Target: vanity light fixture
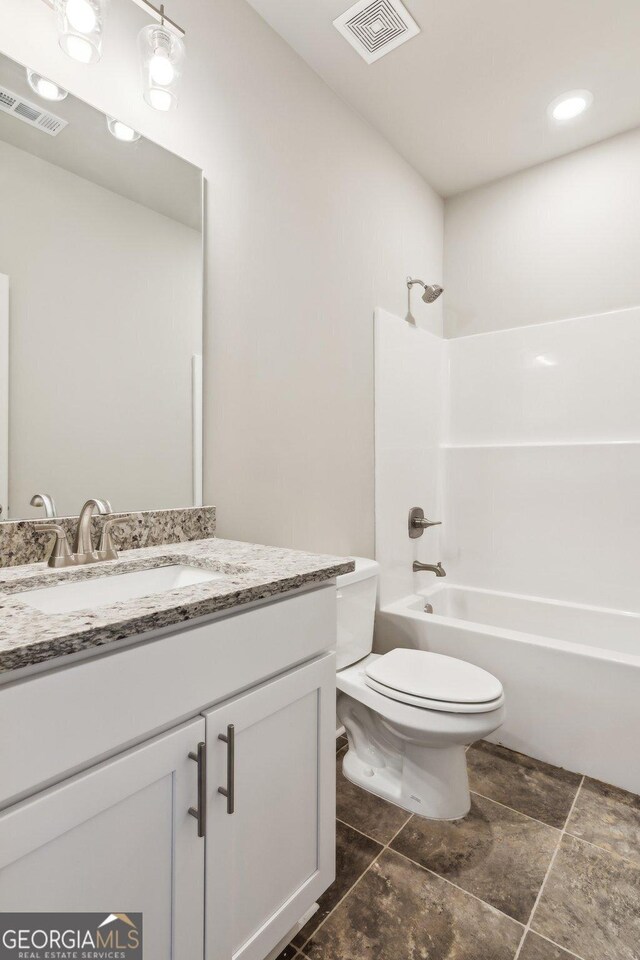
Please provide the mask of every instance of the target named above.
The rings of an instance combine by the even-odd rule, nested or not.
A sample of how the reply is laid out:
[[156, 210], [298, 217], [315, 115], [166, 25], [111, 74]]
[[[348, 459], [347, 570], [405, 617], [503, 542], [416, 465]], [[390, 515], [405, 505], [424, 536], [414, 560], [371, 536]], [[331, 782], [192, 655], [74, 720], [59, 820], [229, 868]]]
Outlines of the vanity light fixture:
[[587, 90], [575, 90], [564, 94], [552, 101], [548, 108], [548, 113], [555, 121], [562, 122], [574, 119], [579, 116], [589, 108], [593, 101], [593, 94]]
[[[158, 8], [148, 0], [133, 0], [133, 2], [151, 16], [156, 22], [143, 28], [138, 37], [143, 85], [143, 95], [146, 102], [156, 110], [168, 111], [177, 105], [178, 89], [185, 58], [184, 29], [166, 16], [163, 3]], [[81, 63], [94, 63], [100, 60], [106, 10], [109, 0], [44, 0], [56, 13], [60, 47], [71, 57]]]
[[72, 59], [85, 64], [98, 62], [102, 54], [102, 42], [107, 0], [55, 0], [55, 7], [60, 47]]
[[27, 68], [27, 78], [30, 88], [41, 98], [50, 101], [58, 102], [63, 100], [68, 96], [68, 92], [50, 80]]
[[160, 111], [168, 111], [177, 105], [179, 83], [185, 57], [185, 48], [182, 39], [171, 30], [164, 19], [164, 7], [160, 6], [161, 20], [160, 25], [152, 24], [143, 28], [138, 37], [144, 99], [153, 108]]
[[132, 143], [138, 141], [141, 135], [131, 127], [117, 119], [106, 116], [108, 130], [115, 138], [123, 142]]

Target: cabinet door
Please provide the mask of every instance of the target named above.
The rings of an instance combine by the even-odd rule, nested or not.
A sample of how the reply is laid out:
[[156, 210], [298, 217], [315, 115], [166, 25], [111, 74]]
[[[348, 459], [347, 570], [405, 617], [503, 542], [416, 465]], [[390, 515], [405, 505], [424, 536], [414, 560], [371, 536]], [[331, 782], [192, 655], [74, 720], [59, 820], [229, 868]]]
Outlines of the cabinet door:
[[204, 866], [204, 841], [198, 837], [198, 825], [187, 809], [197, 806], [198, 765], [188, 755], [204, 739], [205, 721], [200, 717], [15, 806], [0, 814], [0, 911], [142, 913], [144, 957], [156, 960], [194, 960], [203, 956]]
[[[207, 960], [263, 960], [335, 878], [335, 658], [332, 653], [207, 712], [207, 794], [205, 953]], [[233, 739], [233, 764], [229, 764], [229, 750]], [[232, 794], [224, 797], [218, 787]]]

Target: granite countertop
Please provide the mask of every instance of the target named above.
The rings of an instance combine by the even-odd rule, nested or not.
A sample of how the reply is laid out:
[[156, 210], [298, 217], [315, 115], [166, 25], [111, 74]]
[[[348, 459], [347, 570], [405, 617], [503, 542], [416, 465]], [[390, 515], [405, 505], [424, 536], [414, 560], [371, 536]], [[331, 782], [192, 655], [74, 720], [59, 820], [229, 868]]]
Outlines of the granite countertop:
[[[0, 674], [93, 648], [97, 648], [121, 639], [184, 623], [197, 618], [282, 594], [293, 589], [326, 581], [355, 569], [353, 560], [212, 538], [177, 544], [143, 548], [121, 552], [119, 560], [60, 570], [52, 569], [41, 563], [0, 569]], [[20, 592], [66, 582], [126, 573], [177, 563], [183, 563], [223, 574], [224, 578], [135, 599], [62, 614], [44, 614], [20, 602]]]

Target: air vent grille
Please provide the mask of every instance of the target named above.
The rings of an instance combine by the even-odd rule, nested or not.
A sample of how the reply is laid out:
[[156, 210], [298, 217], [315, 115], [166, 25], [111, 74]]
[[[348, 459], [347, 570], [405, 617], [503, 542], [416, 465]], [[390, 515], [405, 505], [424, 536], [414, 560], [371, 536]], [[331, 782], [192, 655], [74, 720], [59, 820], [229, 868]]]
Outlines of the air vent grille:
[[373, 63], [419, 33], [420, 29], [402, 3], [397, 0], [361, 0], [334, 21], [334, 25], [338, 30], [368, 63]]
[[16, 97], [4, 90], [0, 89], [0, 103], [9, 108], [13, 107], [16, 102]]
[[68, 125], [67, 121], [53, 114], [43, 110], [37, 105], [19, 96], [6, 88], [0, 87], [0, 111], [10, 114], [49, 135], [55, 136]]

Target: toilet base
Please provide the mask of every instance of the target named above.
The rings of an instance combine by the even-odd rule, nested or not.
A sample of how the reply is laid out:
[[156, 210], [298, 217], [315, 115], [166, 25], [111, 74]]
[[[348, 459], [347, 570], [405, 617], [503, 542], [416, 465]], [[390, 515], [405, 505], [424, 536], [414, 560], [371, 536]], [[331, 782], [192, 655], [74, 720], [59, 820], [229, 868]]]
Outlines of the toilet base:
[[343, 759], [343, 771], [345, 778], [360, 787], [412, 813], [429, 819], [452, 820], [463, 818], [470, 810], [470, 796], [466, 760], [466, 748], [462, 744], [438, 748], [421, 746], [413, 743], [405, 743], [403, 753], [393, 758], [392, 762], [373, 765], [362, 760], [350, 745]]
[[413, 813], [429, 819], [452, 820], [463, 818], [469, 811], [471, 803], [466, 760], [466, 746], [487, 736], [501, 725], [505, 714], [504, 703], [486, 712], [458, 712], [427, 709], [397, 701], [369, 687], [365, 676], [366, 664], [378, 658], [373, 655], [337, 674], [337, 714], [346, 731], [349, 745], [343, 764], [345, 777], [360, 787]]

